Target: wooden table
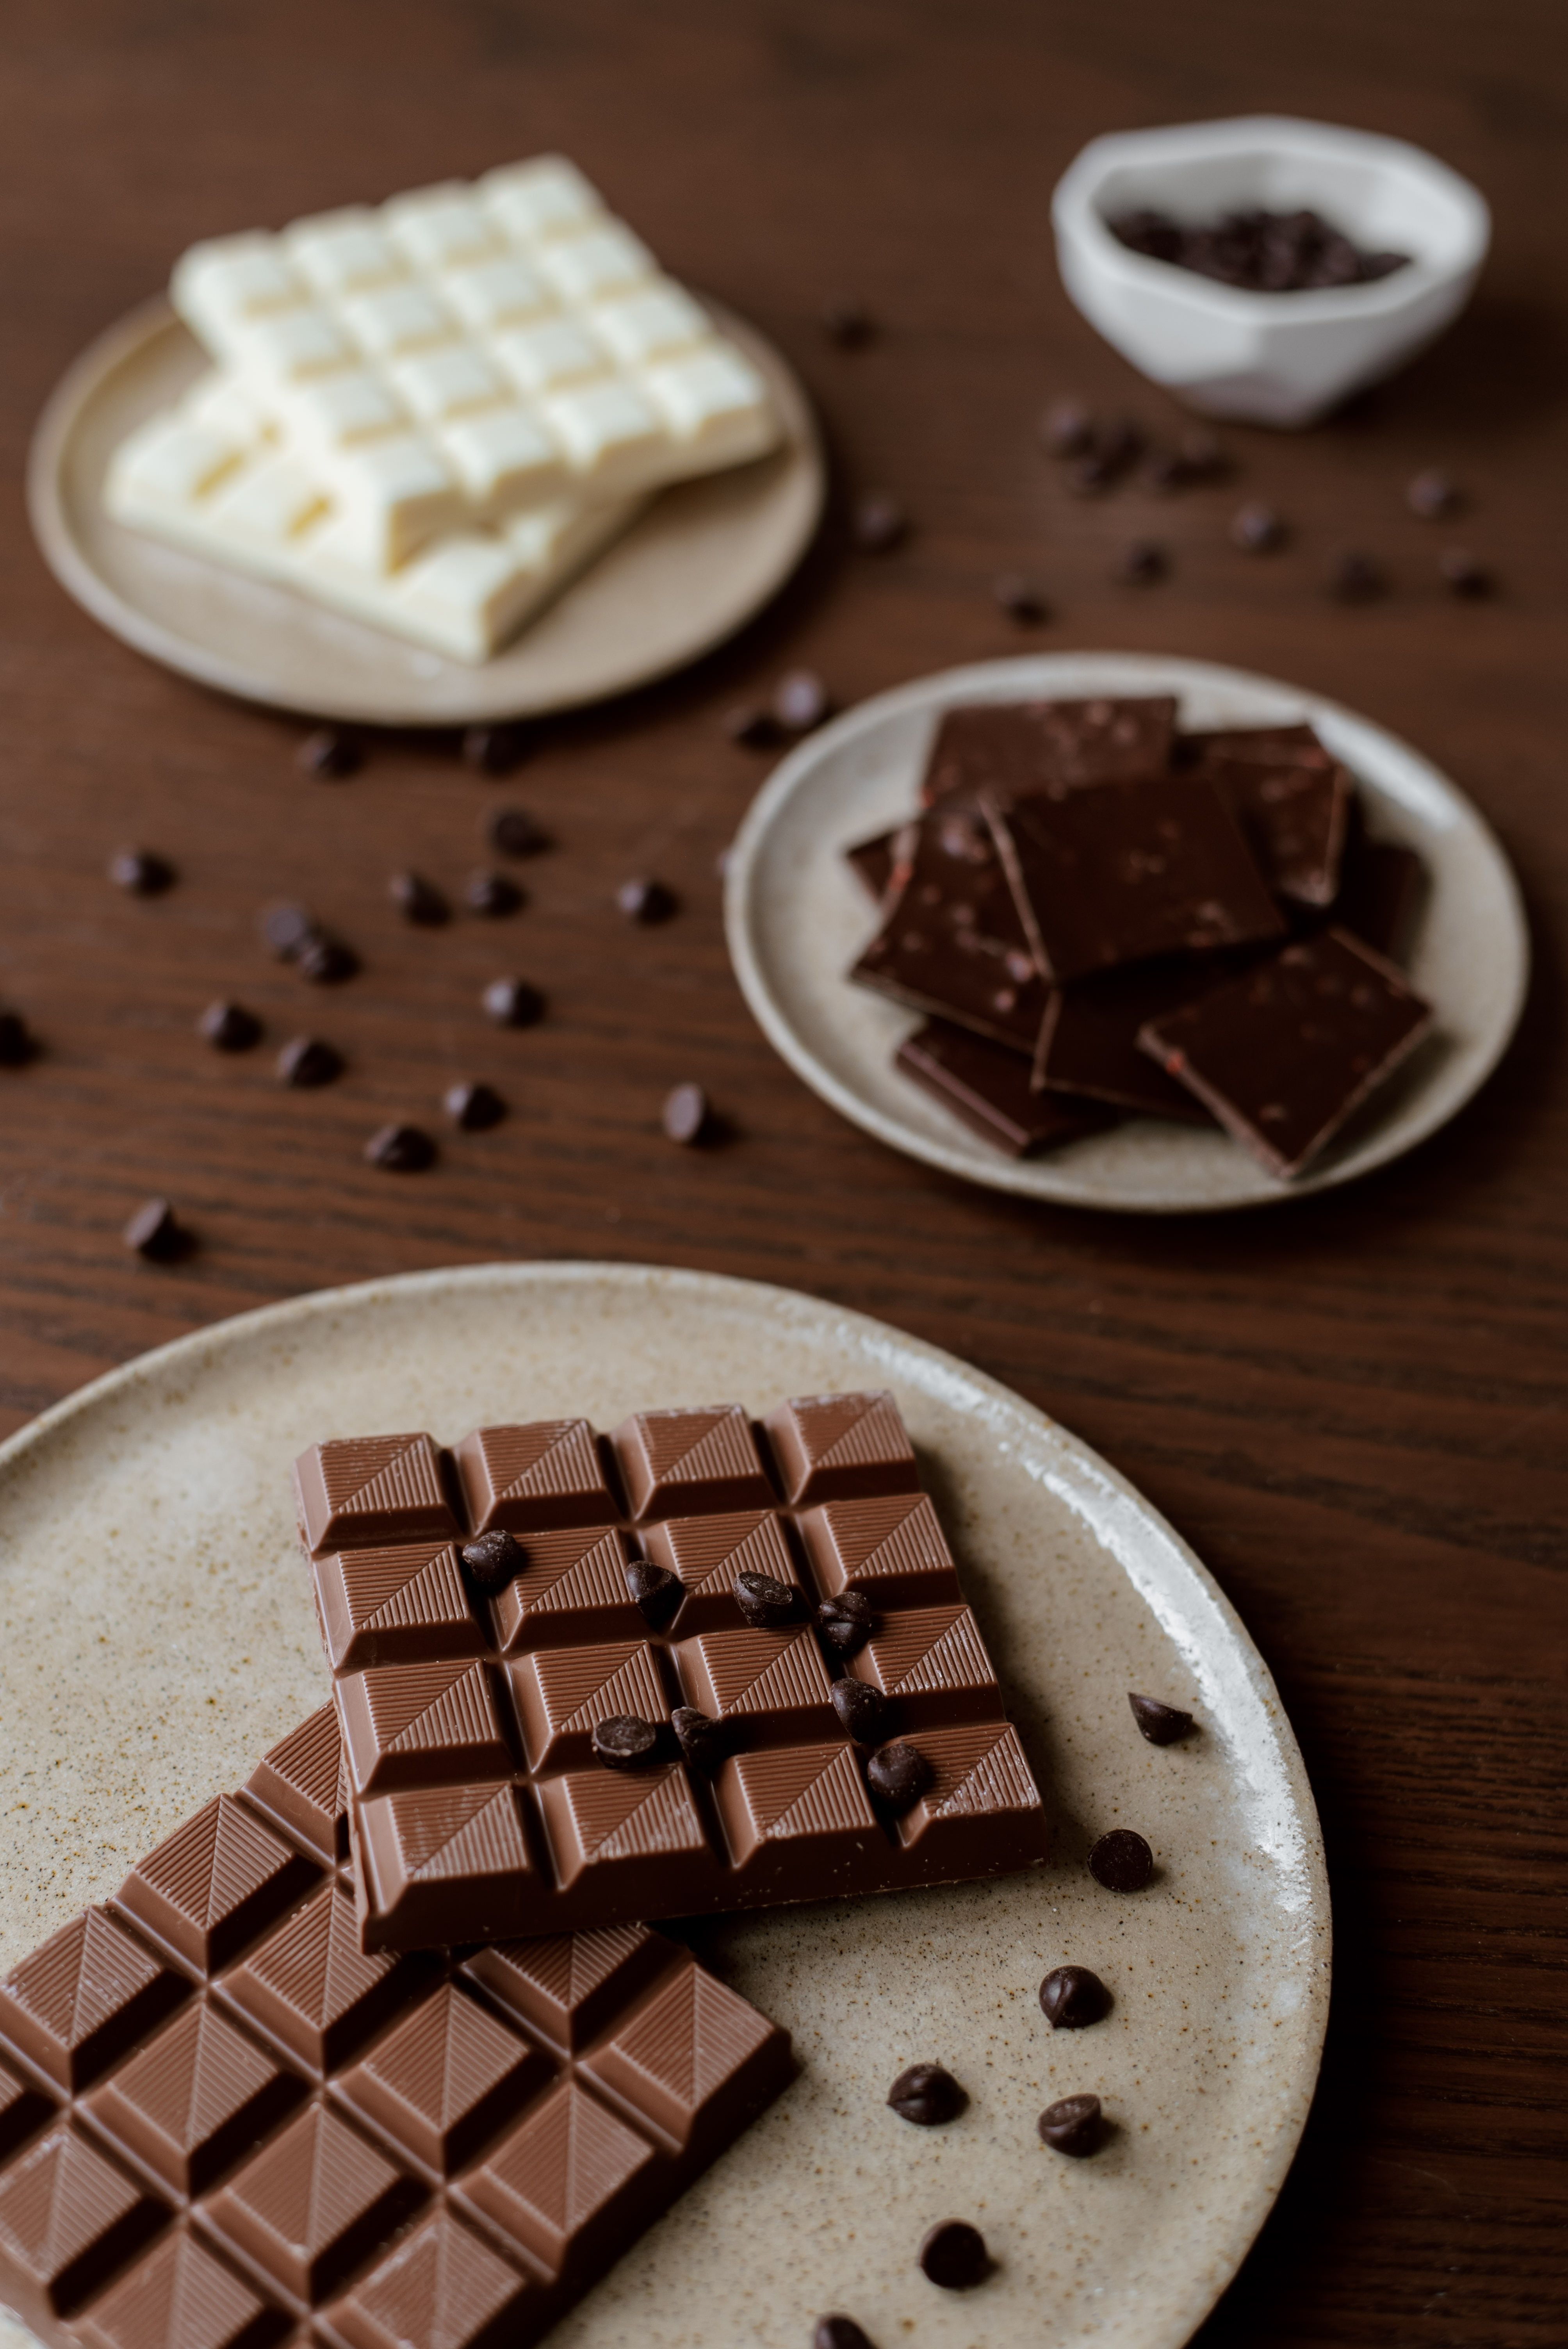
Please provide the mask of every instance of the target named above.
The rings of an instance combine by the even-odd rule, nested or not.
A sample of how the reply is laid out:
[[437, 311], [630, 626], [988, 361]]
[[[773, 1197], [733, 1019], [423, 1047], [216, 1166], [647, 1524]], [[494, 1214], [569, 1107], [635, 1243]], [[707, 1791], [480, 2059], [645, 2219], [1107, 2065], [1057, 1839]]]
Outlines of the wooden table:
[[[44, 1056], [0, 1082], [0, 1418], [7, 1430], [107, 1367], [191, 1327], [307, 1288], [458, 1260], [562, 1256], [674, 1261], [799, 1286], [887, 1317], [995, 1372], [1099, 1445], [1182, 1528], [1233, 1596], [1275, 1673], [1318, 1790], [1336, 1897], [1337, 1980], [1322, 2090], [1294, 2175], [1205, 2345], [1557, 2344], [1568, 2290], [1563, 2116], [1565, 1459], [1563, 969], [1565, 868], [1563, 357], [1568, 260], [1560, 209], [1568, 59], [1553, 0], [1496, 0], [1483, 11], [1326, 0], [1314, 9], [1077, 1], [750, 0], [355, 0], [242, 10], [11, 0], [0, 79], [5, 525], [0, 547], [0, 994], [36, 1023]], [[1538, 974], [1521, 1038], [1497, 1079], [1445, 1134], [1356, 1190], [1237, 1218], [1164, 1223], [1041, 1211], [958, 1186], [881, 1151], [801, 1089], [752, 1027], [726, 966], [716, 861], [766, 767], [720, 730], [726, 706], [805, 660], [847, 701], [934, 668], [1035, 646], [1144, 647], [1224, 659], [1331, 692], [1418, 742], [1475, 795], [1516, 858], [1534, 919]], [[680, 273], [749, 313], [792, 356], [821, 405], [841, 482], [904, 498], [917, 524], [905, 551], [870, 560], [834, 525], [781, 603], [721, 656], [636, 701], [550, 726], [504, 784], [466, 771], [449, 741], [378, 740], [357, 777], [323, 785], [295, 769], [296, 726], [206, 697], [125, 652], [65, 601], [27, 540], [20, 485], [29, 429], [55, 378], [88, 337], [161, 282], [187, 241], [479, 168], [546, 146], [573, 152]], [[1092, 131], [1267, 107], [1358, 123], [1425, 141], [1480, 184], [1497, 209], [1497, 252], [1471, 315], [1406, 378], [1308, 437], [1229, 432], [1235, 480], [1202, 493], [1072, 501], [1034, 438], [1042, 400], [1073, 391], [1168, 430], [1176, 416], [1076, 317], [1057, 284], [1046, 213], [1055, 177]], [[498, 805], [526, 804], [559, 842], [528, 868], [521, 917], [410, 930], [386, 898], [398, 866], [459, 889]], [[437, 1124], [444, 1086], [485, 1075], [513, 1105], [496, 1133], [449, 1137], [435, 1172], [397, 1178], [363, 1163], [365, 1137], [395, 1116]], [[261, 951], [256, 909], [270, 895], [304, 896], [362, 948], [362, 978], [314, 991]], [[187, 1265], [149, 1268], [120, 1245], [126, 1215], [150, 1192], [170, 1194], [200, 1237]], [[733, 1127], [721, 1148], [679, 1151], [658, 1130], [664, 1090], [695, 1077]], [[272, 1052], [303, 1030], [340, 1044], [350, 1072], [317, 1095], [281, 1090]], [[221, 994], [264, 1016], [270, 1049], [236, 1061], [197, 1041], [194, 1017]], [[511, 969], [548, 990], [545, 1025], [503, 1036], [478, 1016], [480, 988]], [[105, 881], [106, 859], [131, 841], [171, 855], [181, 884], [159, 901], [129, 900]], [[1328, 554], [1351, 543], [1387, 563], [1387, 600], [1346, 610], [1321, 592]], [[1266, 498], [1295, 525], [1284, 554], [1249, 560], [1225, 534], [1242, 496]], [[1404, 510], [1402, 484], [1436, 462], [1467, 486], [1463, 520], [1437, 530]], [[1497, 566], [1500, 594], [1465, 605], [1439, 589], [1436, 553], [1458, 541]], [[639, 931], [613, 909], [616, 884], [651, 872], [681, 894], [676, 920]], [[830, 348], [818, 313], [844, 294], [869, 300], [885, 330], [862, 354]], [[1020, 631], [989, 594], [1004, 568], [1037, 577], [1055, 617]], [[1167, 585], [1114, 586], [1117, 552], [1143, 534], [1172, 550]]]

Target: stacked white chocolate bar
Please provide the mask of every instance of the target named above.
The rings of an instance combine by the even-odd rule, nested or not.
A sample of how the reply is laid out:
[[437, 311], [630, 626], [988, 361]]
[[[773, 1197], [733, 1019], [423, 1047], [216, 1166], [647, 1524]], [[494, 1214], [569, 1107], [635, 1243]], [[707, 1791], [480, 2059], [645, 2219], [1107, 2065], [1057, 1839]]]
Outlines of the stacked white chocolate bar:
[[656, 487], [756, 459], [777, 445], [779, 427], [762, 377], [564, 159], [544, 158], [391, 200], [302, 221], [277, 235], [257, 233], [196, 245], [177, 264], [170, 291], [177, 310], [216, 364], [177, 407], [150, 419], [115, 452], [105, 497], [114, 517], [467, 661], [483, 661], [632, 518]]

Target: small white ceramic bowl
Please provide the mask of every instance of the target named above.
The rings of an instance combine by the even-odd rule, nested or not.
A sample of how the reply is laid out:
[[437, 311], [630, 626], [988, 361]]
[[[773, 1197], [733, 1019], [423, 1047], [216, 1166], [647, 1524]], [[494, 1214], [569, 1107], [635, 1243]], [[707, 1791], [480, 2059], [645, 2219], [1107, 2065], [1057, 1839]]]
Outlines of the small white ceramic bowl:
[[[1457, 173], [1414, 146], [1385, 137], [1284, 117], [1258, 116], [1101, 137], [1085, 147], [1056, 187], [1052, 206], [1060, 274], [1071, 299], [1099, 332], [1140, 370], [1205, 414], [1287, 428], [1309, 425], [1350, 394], [1400, 367], [1450, 324], [1468, 300], [1490, 244], [1490, 213], [1483, 197]], [[1383, 279], [1353, 287], [1269, 294], [1237, 289], [1129, 250], [1110, 233], [1109, 219], [1144, 207], [1194, 223], [1251, 207], [1317, 210], [1364, 250], [1406, 252], [1410, 263]]]

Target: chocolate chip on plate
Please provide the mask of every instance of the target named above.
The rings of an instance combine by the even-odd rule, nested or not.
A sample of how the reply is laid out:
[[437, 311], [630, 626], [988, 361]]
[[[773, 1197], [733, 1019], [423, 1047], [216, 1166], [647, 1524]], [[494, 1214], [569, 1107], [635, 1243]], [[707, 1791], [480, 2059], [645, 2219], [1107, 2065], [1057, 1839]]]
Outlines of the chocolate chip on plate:
[[1093, 443], [1093, 416], [1082, 402], [1070, 398], [1062, 398], [1050, 403], [1039, 419], [1039, 435], [1046, 448], [1056, 457], [1068, 458], [1083, 453]]
[[522, 1028], [535, 1024], [544, 1015], [544, 999], [540, 991], [521, 978], [505, 977], [495, 979], [484, 989], [481, 1001], [486, 1015], [498, 1026]]
[[870, 1600], [860, 1591], [847, 1590], [820, 1601], [816, 1609], [816, 1622], [821, 1638], [838, 1656], [848, 1658], [860, 1651], [869, 1638], [875, 1619]]
[[1108, 1889], [1123, 1893], [1134, 1893], [1148, 1886], [1153, 1872], [1153, 1853], [1144, 1837], [1130, 1829], [1114, 1829], [1101, 1836], [1089, 1849], [1088, 1867], [1096, 1880]]
[[1149, 1696], [1129, 1692], [1129, 1703], [1140, 1733], [1149, 1743], [1162, 1746], [1180, 1741], [1191, 1733], [1194, 1725], [1192, 1714]]
[[293, 962], [316, 935], [316, 926], [305, 906], [291, 901], [278, 901], [265, 907], [260, 917], [260, 926], [264, 941], [277, 959]]
[[121, 1234], [126, 1246], [147, 1260], [164, 1263], [173, 1262], [188, 1251], [191, 1237], [179, 1221], [169, 1200], [158, 1197], [148, 1200], [129, 1220]]
[[358, 957], [345, 942], [324, 931], [314, 929], [293, 958], [301, 974], [313, 984], [332, 985], [342, 983], [356, 975], [360, 968]]
[[663, 1129], [668, 1139], [684, 1145], [693, 1145], [700, 1141], [708, 1123], [709, 1108], [706, 1094], [701, 1087], [694, 1083], [684, 1083], [675, 1087], [665, 1097], [662, 1112]]
[[876, 1746], [888, 1734], [890, 1709], [885, 1695], [867, 1683], [850, 1676], [833, 1682], [829, 1691], [830, 1700], [840, 1724], [853, 1743], [865, 1747]]
[[922, 2063], [907, 2068], [893, 2083], [886, 2100], [889, 2106], [906, 2121], [923, 2127], [945, 2125], [962, 2114], [968, 2103], [967, 2094], [956, 2079], [942, 2065]]
[[1068, 1963], [1052, 1970], [1041, 1982], [1038, 1994], [1041, 2008], [1053, 2029], [1078, 2029], [1088, 2027], [1103, 2019], [1111, 2005], [1111, 1995], [1100, 1978], [1087, 1967]]
[[177, 877], [176, 869], [167, 858], [153, 851], [128, 848], [116, 852], [108, 865], [108, 878], [129, 894], [140, 896], [152, 896], [163, 894], [172, 886]]
[[617, 909], [628, 919], [643, 926], [653, 926], [669, 919], [677, 909], [677, 901], [673, 891], [658, 880], [638, 877], [623, 883], [614, 894]]
[[714, 1775], [729, 1749], [723, 1724], [691, 1706], [677, 1706], [671, 1714], [671, 1723], [686, 1766], [703, 1775]]
[[1411, 511], [1422, 519], [1439, 520], [1452, 514], [1460, 503], [1456, 484], [1447, 473], [1439, 469], [1428, 469], [1416, 475], [1407, 485], [1406, 502]]
[[829, 340], [838, 348], [848, 350], [863, 348], [874, 339], [877, 332], [876, 321], [863, 302], [851, 298], [841, 298], [824, 305], [821, 317], [824, 331]]
[[296, 752], [296, 763], [304, 771], [321, 780], [341, 780], [356, 772], [363, 763], [364, 754], [362, 740], [352, 730], [329, 726], [315, 730], [301, 742]]
[[434, 1164], [438, 1154], [435, 1141], [421, 1129], [409, 1123], [393, 1123], [381, 1127], [366, 1144], [365, 1155], [369, 1163], [387, 1172], [423, 1172]]
[[461, 752], [468, 766], [490, 777], [500, 777], [512, 772], [527, 754], [526, 730], [516, 724], [472, 725], [464, 731]]
[[1116, 564], [1115, 575], [1125, 584], [1152, 585], [1166, 577], [1170, 569], [1170, 558], [1164, 547], [1152, 540], [1134, 540], [1123, 548]]
[[776, 747], [782, 739], [783, 730], [772, 710], [763, 705], [749, 703], [735, 706], [724, 714], [723, 726], [731, 740], [748, 748], [764, 749]]
[[520, 860], [540, 854], [551, 845], [550, 836], [528, 812], [519, 807], [509, 807], [495, 811], [490, 816], [486, 830], [490, 845], [497, 853]]
[[1241, 507], [1232, 518], [1230, 534], [1233, 543], [1243, 552], [1257, 554], [1277, 551], [1284, 543], [1287, 533], [1283, 519], [1272, 507], [1259, 502], [1250, 502]]
[[624, 1579], [630, 1597], [649, 1628], [657, 1630], [666, 1628], [678, 1610], [685, 1594], [685, 1587], [677, 1574], [646, 1558], [635, 1558], [624, 1568]]
[[1371, 557], [1357, 550], [1342, 550], [1332, 558], [1326, 576], [1327, 592], [1336, 600], [1351, 604], [1367, 603], [1384, 593], [1387, 583], [1383, 572]]
[[445, 925], [450, 919], [450, 908], [443, 894], [428, 880], [410, 870], [394, 874], [388, 883], [388, 895], [406, 919], [413, 925], [431, 927]]
[[759, 1572], [743, 1572], [735, 1578], [734, 1594], [738, 1606], [746, 1621], [754, 1629], [778, 1629], [791, 1621], [796, 1614], [799, 1596], [793, 1586]]
[[851, 527], [854, 543], [862, 552], [876, 554], [890, 552], [903, 543], [909, 533], [908, 515], [898, 501], [886, 492], [866, 492], [857, 499], [851, 513]]
[[922, 2241], [918, 2257], [920, 2267], [929, 2281], [945, 2290], [957, 2291], [970, 2289], [982, 2280], [991, 2265], [985, 2240], [978, 2229], [963, 2220], [947, 2220], [932, 2228]]
[[209, 1005], [201, 1016], [198, 1024], [199, 1032], [215, 1050], [235, 1053], [249, 1050], [258, 1043], [263, 1033], [263, 1023], [257, 1016], [236, 1002], [220, 999]]
[[659, 1735], [657, 1726], [635, 1715], [615, 1715], [596, 1723], [592, 1734], [592, 1749], [596, 1759], [606, 1767], [630, 1771], [652, 1766], [659, 1758]]
[[830, 713], [830, 700], [825, 683], [816, 672], [803, 668], [785, 673], [775, 688], [771, 703], [772, 712], [779, 726], [789, 734], [803, 734], [820, 725]]
[[14, 1010], [0, 1011], [0, 1067], [20, 1068], [34, 1057], [37, 1046], [21, 1015]]
[[506, 1103], [495, 1090], [482, 1081], [459, 1082], [449, 1088], [443, 1098], [443, 1107], [450, 1122], [461, 1131], [479, 1132], [490, 1130], [506, 1117]]
[[1480, 598], [1491, 593], [1495, 584], [1492, 574], [1469, 551], [1459, 548], [1450, 548], [1443, 551], [1439, 559], [1438, 568], [1439, 578], [1451, 594], [1463, 598]]
[[841, 2313], [829, 2313], [818, 2319], [812, 2336], [812, 2349], [874, 2349], [874, 2345], [860, 2325], [852, 2319]]
[[334, 1046], [321, 1039], [303, 1036], [293, 1039], [280, 1051], [275, 1067], [279, 1081], [296, 1089], [317, 1089], [329, 1083], [341, 1074], [346, 1062]]
[[873, 1754], [867, 1764], [867, 1777], [872, 1791], [887, 1810], [896, 1816], [907, 1811], [924, 1792], [932, 1780], [931, 1765], [920, 1750], [904, 1741], [895, 1741]]
[[486, 1596], [498, 1593], [526, 1567], [525, 1551], [509, 1530], [498, 1528], [479, 1536], [462, 1546], [459, 1555], [475, 1588]]
[[1096, 2152], [1104, 2134], [1100, 2098], [1091, 2094], [1078, 2094], [1058, 2100], [1042, 2111], [1037, 2126], [1042, 2142], [1054, 2150], [1073, 2158], [1085, 2158]]
[[994, 578], [991, 594], [1001, 610], [1018, 626], [1040, 625], [1048, 617], [1048, 609], [1045, 598], [1034, 583], [1022, 574], [1006, 571]]

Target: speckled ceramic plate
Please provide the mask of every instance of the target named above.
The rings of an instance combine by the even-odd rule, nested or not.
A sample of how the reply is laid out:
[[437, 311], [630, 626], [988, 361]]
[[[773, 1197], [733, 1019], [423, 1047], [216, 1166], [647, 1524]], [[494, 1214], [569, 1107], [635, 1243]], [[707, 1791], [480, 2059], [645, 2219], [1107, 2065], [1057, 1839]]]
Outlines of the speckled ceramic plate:
[[[779, 1054], [831, 1107], [892, 1146], [963, 1178], [1037, 1199], [1130, 1212], [1198, 1212], [1268, 1204], [1349, 1181], [1412, 1148], [1457, 1113], [1499, 1061], [1522, 1009], [1529, 968], [1528, 932], [1517, 885], [1499, 843], [1473, 806], [1439, 770], [1394, 736], [1333, 702], [1273, 680], [1196, 661], [1124, 654], [1062, 654], [1012, 659], [947, 671], [873, 698], [807, 740], [779, 767], [748, 812], [728, 863], [726, 914], [730, 956], [752, 1011]], [[844, 978], [877, 926], [842, 850], [909, 815], [940, 712], [957, 702], [1164, 692], [1179, 694], [1183, 727], [1258, 726], [1308, 719], [1360, 781], [1371, 833], [1419, 849], [1431, 877], [1410, 975], [1439, 1014], [1434, 1032], [1303, 1177], [1281, 1183], [1220, 1132], [1140, 1118], [1022, 1163], [1004, 1156], [892, 1068], [893, 1051], [920, 1018]]]
[[57, 579], [102, 625], [146, 655], [207, 685], [257, 702], [369, 725], [445, 726], [545, 713], [629, 691], [693, 660], [739, 628], [780, 587], [800, 559], [817, 525], [826, 485], [823, 458], [805, 393], [783, 358], [756, 330], [715, 302], [707, 306], [768, 378], [784, 423], [784, 445], [771, 457], [667, 490], [511, 645], [479, 667], [454, 661], [320, 606], [284, 586], [253, 580], [113, 522], [103, 511], [101, 487], [112, 450], [142, 419], [176, 398], [209, 363], [161, 295], [118, 323], [87, 350], [60, 382], [39, 421], [29, 460], [28, 504], [36, 539]]
[[[849, 2311], [882, 2349], [1177, 2349], [1213, 2303], [1262, 2223], [1292, 2157], [1314, 2085], [1328, 2001], [1330, 1916], [1318, 1827], [1300, 1755], [1266, 1670], [1219, 1588], [1170, 1526], [1098, 1456], [996, 1382], [884, 1325], [795, 1293], [709, 1276], [617, 1265], [520, 1264], [431, 1273], [298, 1299], [179, 1341], [95, 1383], [0, 1447], [0, 1767], [10, 1831], [0, 1894], [0, 1966], [115, 1887], [136, 1858], [323, 1699], [328, 1687], [292, 1524], [288, 1463], [316, 1437], [413, 1425], [451, 1441], [480, 1422], [583, 1412], [603, 1425], [655, 1402], [740, 1399], [757, 1410], [794, 1392], [886, 1384], [899, 1396], [1057, 1828], [1046, 1868], [986, 1884], [779, 1911], [702, 1930], [698, 1947], [793, 2035], [801, 2070], [790, 2090], [551, 2336], [565, 2349], [802, 2349], [819, 2313]], [[913, 2253], [928, 2225], [952, 2215], [980, 2224], [998, 2266], [979, 2292], [946, 2296], [920, 2276]], [[884, 2106], [892, 2078], [920, 2059], [946, 2063], [971, 2091], [967, 2113], [945, 2130], [916, 2130]], [[1093, 2031], [1051, 2035], [1035, 1996], [1044, 1971], [1067, 1960], [1095, 1967], [1116, 1994], [1111, 2016]], [[1040, 2147], [1034, 2124], [1044, 2104], [1081, 2089], [1099, 2093], [1117, 2131], [1094, 2160], [1072, 2162]], [[1100, 1890], [1083, 1864], [1088, 1840], [1115, 1824], [1147, 1834], [1161, 1873], [1139, 1897]], [[1131, 1688], [1195, 1709], [1202, 1733], [1162, 1751], [1139, 1738], [1125, 1699]]]

